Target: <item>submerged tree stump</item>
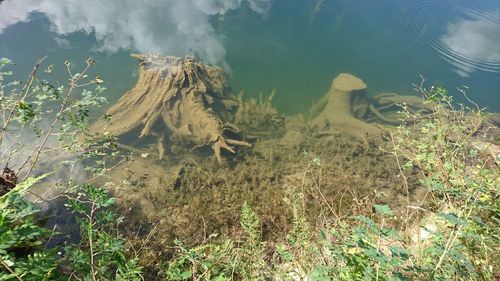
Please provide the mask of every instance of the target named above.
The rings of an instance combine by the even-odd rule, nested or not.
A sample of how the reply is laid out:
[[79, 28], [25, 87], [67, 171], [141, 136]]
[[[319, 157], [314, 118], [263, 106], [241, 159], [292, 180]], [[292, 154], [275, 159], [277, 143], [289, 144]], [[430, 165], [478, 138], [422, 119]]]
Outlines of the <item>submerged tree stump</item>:
[[327, 135], [337, 131], [356, 137], [363, 138], [369, 136], [374, 136], [382, 134], [382, 129], [374, 124], [369, 123], [357, 118], [360, 118], [365, 115], [368, 109], [368, 104], [365, 91], [367, 86], [360, 78], [346, 73], [342, 73], [333, 80], [331, 87], [327, 94], [314, 105], [311, 111], [312, 119], [310, 123], [313, 129], [323, 134]]
[[358, 138], [382, 136], [385, 128], [381, 125], [396, 125], [401, 123], [405, 117], [400, 112], [403, 107], [411, 113], [424, 116], [432, 112], [431, 106], [425, 103], [423, 98], [411, 95], [407, 96], [391, 93], [387, 93], [379, 94], [372, 98], [368, 98], [366, 92], [367, 85], [359, 78], [350, 74], [342, 73], [333, 80], [330, 90], [317, 102], [312, 106], [310, 126], [321, 136], [327, 136], [336, 132], [340, 132]]
[[[161, 159], [165, 150], [163, 146], [166, 134], [171, 133], [196, 146], [210, 145], [213, 149], [218, 161], [222, 163], [221, 148], [235, 154], [235, 146], [250, 146], [250, 144], [242, 140], [238, 129], [229, 123], [238, 105], [237, 99], [230, 92], [227, 78], [222, 69], [216, 67], [203, 64], [192, 58], [167, 57], [141, 54], [132, 54], [140, 63], [138, 80], [135, 86], [107, 111], [107, 115], [111, 116], [112, 124], [106, 128], [110, 134], [119, 137], [128, 134], [136, 134], [139, 139], [149, 135], [157, 137], [158, 150]], [[94, 124], [93, 129], [100, 129], [105, 127], [104, 118]]]

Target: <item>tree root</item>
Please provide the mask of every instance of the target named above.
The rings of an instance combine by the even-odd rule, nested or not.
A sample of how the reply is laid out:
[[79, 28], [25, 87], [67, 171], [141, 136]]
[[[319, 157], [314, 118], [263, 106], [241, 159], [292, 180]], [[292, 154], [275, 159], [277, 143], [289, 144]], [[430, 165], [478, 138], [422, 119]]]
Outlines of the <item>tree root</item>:
[[111, 117], [112, 125], [106, 128], [103, 118], [94, 124], [93, 130], [108, 130], [110, 134], [119, 137], [126, 135], [141, 138], [152, 136], [158, 138], [156, 146], [161, 159], [165, 153], [165, 136], [168, 132], [172, 135], [179, 137], [186, 143], [191, 143], [195, 146], [211, 145], [219, 162], [222, 162], [221, 148], [235, 154], [235, 146], [252, 146], [247, 142], [242, 140], [238, 129], [233, 126], [228, 126], [230, 120], [234, 118], [235, 108], [238, 104], [236, 97], [231, 94], [225, 73], [219, 68], [203, 64], [191, 58], [166, 57], [142, 54], [131, 55], [138, 59], [140, 63], [138, 80], [135, 86], [129, 91], [113, 106], [108, 110], [107, 115]]

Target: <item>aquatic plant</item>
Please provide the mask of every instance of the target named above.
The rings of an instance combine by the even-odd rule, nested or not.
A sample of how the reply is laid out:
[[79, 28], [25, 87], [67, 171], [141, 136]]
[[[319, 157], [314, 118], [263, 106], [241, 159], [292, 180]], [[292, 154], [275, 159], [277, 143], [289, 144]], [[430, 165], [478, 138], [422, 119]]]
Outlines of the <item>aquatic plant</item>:
[[[264, 258], [264, 250], [262, 241], [260, 220], [246, 202], [241, 209], [241, 217], [240, 221], [243, 232], [243, 236], [241, 241], [235, 241], [229, 238], [225, 238], [217, 243], [208, 243], [189, 249], [184, 246], [181, 242], [175, 241], [177, 253], [175, 259], [168, 266], [168, 280], [188, 280], [192, 279], [201, 280], [232, 280], [236, 279], [251, 280], [265, 280], [266, 264]], [[208, 238], [213, 239], [217, 235]]]
[[[417, 89], [422, 93], [428, 111], [420, 112], [409, 110], [402, 104], [405, 123], [391, 131], [393, 151], [400, 168], [403, 185], [408, 196], [406, 212], [397, 216], [388, 205], [371, 203], [364, 215], [358, 211], [348, 218], [339, 218], [335, 210], [330, 214], [337, 218], [325, 223], [322, 228], [314, 228], [305, 216], [306, 206], [302, 192], [315, 192], [314, 181], [312, 186], [303, 185], [293, 192], [294, 196], [285, 198], [292, 211], [292, 227], [289, 232], [280, 236], [280, 243], [261, 241], [271, 259], [265, 257], [260, 247], [247, 248], [245, 243], [239, 244], [228, 238], [223, 238], [224, 244], [213, 240], [202, 246], [185, 250], [176, 258], [185, 259], [188, 253], [197, 256], [196, 264], [204, 264], [206, 272], [222, 264], [212, 263], [217, 260], [235, 261], [226, 268], [231, 268], [232, 275], [224, 275], [220, 280], [243, 278], [241, 269], [256, 263], [255, 259], [239, 259], [236, 253], [244, 248], [254, 250], [253, 258], [260, 258], [260, 278], [283, 280], [493, 280], [497, 278], [498, 258], [497, 248], [499, 235], [498, 160], [484, 147], [475, 145], [478, 140], [488, 134], [489, 129], [484, 126], [482, 110], [474, 106], [470, 108], [455, 104], [444, 88], [434, 87], [428, 90], [421, 85]], [[411, 205], [407, 169], [418, 169], [421, 185], [428, 190], [428, 194], [419, 205]], [[313, 156], [304, 176], [316, 176], [307, 170], [311, 168], [321, 169], [322, 161]], [[192, 272], [184, 278], [204, 278], [208, 275], [197, 275]], [[242, 216], [242, 225], [258, 220]], [[223, 245], [229, 245], [226, 252], [217, 250]], [[247, 276], [246, 280], [255, 280]]]
[[276, 91], [272, 91], [269, 96], [264, 98], [261, 92], [258, 99], [252, 98], [248, 100], [243, 100], [243, 93], [240, 93], [238, 97], [238, 108], [235, 114], [234, 123], [244, 131], [247, 136], [261, 138], [271, 137], [276, 137], [283, 134], [284, 128], [284, 116], [278, 113], [278, 110], [273, 105], [272, 101], [276, 94]]

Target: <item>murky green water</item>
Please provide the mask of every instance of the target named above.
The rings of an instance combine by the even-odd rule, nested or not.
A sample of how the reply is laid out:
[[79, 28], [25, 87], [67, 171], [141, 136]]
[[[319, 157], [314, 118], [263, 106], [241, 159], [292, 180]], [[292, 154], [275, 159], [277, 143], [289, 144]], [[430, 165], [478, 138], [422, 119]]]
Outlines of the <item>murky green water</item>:
[[359, 1], [337, 0], [274, 0], [220, 1], [212, 0], [166, 1], [162, 0], [140, 1], [126, 0], [90, 1], [34, 0], [5, 0], [0, 5], [0, 56], [12, 58], [17, 64], [15, 71], [19, 74], [27, 73], [37, 58], [47, 55], [50, 63], [61, 65], [66, 58], [76, 62], [82, 61], [90, 55], [96, 57], [100, 62], [95, 70], [105, 80], [111, 102], [115, 101], [135, 83], [136, 62], [127, 55], [131, 52], [152, 52], [167, 55], [196, 55], [208, 62], [223, 65], [231, 74], [232, 87], [237, 91], [244, 90], [249, 97], [277, 89], [276, 106], [286, 112], [291, 113], [307, 111], [312, 102], [324, 94], [334, 76], [341, 72], [349, 72], [361, 77], [368, 85], [370, 94], [385, 92], [412, 93], [411, 84], [419, 82], [421, 74], [431, 83], [443, 85], [452, 89], [465, 85], [470, 87], [469, 93], [471, 98], [492, 111], [500, 111], [500, 0], [453, 1], [429, 1], [365, 0]]

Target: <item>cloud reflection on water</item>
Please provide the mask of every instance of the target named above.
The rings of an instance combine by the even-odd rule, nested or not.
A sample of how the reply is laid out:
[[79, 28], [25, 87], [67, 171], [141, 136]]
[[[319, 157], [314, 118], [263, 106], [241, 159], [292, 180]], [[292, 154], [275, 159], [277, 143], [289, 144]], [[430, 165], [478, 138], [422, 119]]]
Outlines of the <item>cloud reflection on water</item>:
[[500, 21], [498, 16], [500, 13], [483, 14], [481, 15], [469, 13], [463, 18], [449, 23], [446, 27], [446, 33], [439, 38], [440, 44], [438, 50], [452, 65], [456, 67], [455, 72], [463, 77], [467, 77], [476, 70], [480, 70], [492, 72], [500, 72]]
[[[223, 37], [215, 31], [210, 22], [210, 16], [222, 15], [243, 5], [247, 5], [255, 12], [263, 15], [267, 14], [272, 0], [150, 0], [146, 1], [126, 0], [109, 0], [105, 1], [93, 0], [6, 0], [0, 6], [0, 33], [13, 24], [29, 21], [32, 13], [36, 12], [43, 13], [50, 22], [52, 31], [62, 36], [68, 35], [75, 32], [83, 32], [95, 36], [98, 45], [96, 47], [99, 51], [115, 52], [121, 49], [162, 54], [187, 55], [194, 54], [211, 63], [223, 63], [226, 52], [222, 42]], [[63, 39], [59, 42], [68, 42]]]

